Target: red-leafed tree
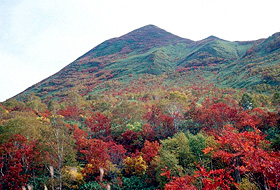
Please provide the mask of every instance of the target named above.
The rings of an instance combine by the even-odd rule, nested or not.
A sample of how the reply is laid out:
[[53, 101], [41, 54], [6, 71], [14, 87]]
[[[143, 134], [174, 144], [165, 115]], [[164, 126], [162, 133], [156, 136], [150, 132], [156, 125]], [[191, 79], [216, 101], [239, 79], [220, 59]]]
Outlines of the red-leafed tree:
[[155, 134], [156, 136], [154, 129], [153, 131], [153, 127], [149, 124], [144, 124], [142, 127], [142, 134], [143, 138], [150, 141], [154, 141], [155, 139]]
[[0, 189], [21, 189], [22, 186], [26, 186], [26, 184], [31, 176], [31, 172], [34, 167], [39, 164], [36, 159], [38, 158], [39, 153], [36, 149], [37, 141], [29, 141], [23, 136], [16, 134], [6, 143], [0, 145], [0, 169], [1, 173], [0, 178]]
[[251, 126], [255, 131], [249, 131], [239, 132], [233, 127], [229, 125], [224, 127], [224, 130], [218, 135], [216, 135], [216, 141], [219, 146], [216, 150], [214, 147], [212, 157], [215, 158], [221, 158], [224, 162], [228, 164], [228, 167], [235, 170], [235, 177], [237, 181], [240, 181], [240, 174], [246, 173], [255, 176], [259, 176], [261, 177], [256, 177], [258, 185], [266, 189], [272, 187], [274, 188], [279, 187], [280, 171], [280, 161], [279, 152], [267, 151], [264, 145], [268, 145], [270, 143], [265, 140], [265, 136], [256, 128], [254, 122], [249, 120], [247, 124]]
[[84, 173], [86, 173], [88, 177], [90, 177], [94, 175], [99, 173], [99, 169], [101, 168], [105, 168], [106, 167], [106, 163], [109, 159], [110, 157], [107, 151], [108, 145], [108, 143], [98, 139], [90, 139], [88, 142], [88, 147], [85, 151], [84, 149], [83, 152], [85, 155], [85, 159], [87, 163], [85, 169], [84, 168]]
[[77, 106], [69, 106], [64, 109], [59, 111], [58, 114], [63, 116], [67, 119], [73, 118], [71, 119], [77, 119], [75, 120], [79, 119], [80, 111]]
[[192, 176], [187, 175], [182, 177], [170, 177], [170, 171], [166, 169], [164, 173], [160, 174], [163, 176], [165, 175], [170, 181], [169, 183], [165, 184], [165, 190], [197, 190], [196, 185], [200, 183], [201, 189], [202, 190], [212, 190], [217, 189], [226, 190], [230, 190], [230, 187], [235, 185], [234, 181], [230, 174], [230, 171], [227, 171], [223, 169], [214, 170], [206, 171], [206, 169], [202, 167], [198, 167], [199, 170], [195, 171], [195, 174]]
[[90, 135], [92, 138], [96, 138], [107, 137], [111, 135], [111, 120], [106, 116], [98, 112], [95, 113], [90, 116], [92, 117], [87, 118], [85, 122], [86, 126], [90, 129], [91, 133]]
[[230, 170], [226, 171], [225, 169], [221, 169], [206, 171], [206, 169], [202, 167], [201, 166], [197, 172], [196, 170], [194, 177], [200, 179], [203, 185], [203, 188], [200, 190], [209, 190], [221, 188], [219, 189], [223, 190], [230, 190], [232, 185], [234, 185], [234, 181], [230, 174]]
[[122, 161], [125, 156], [125, 153], [128, 151], [122, 146], [124, 145], [119, 145], [114, 142], [111, 141], [107, 143], [108, 145], [107, 153], [109, 154], [110, 160], [113, 164], [118, 164]]
[[146, 163], [150, 163], [157, 154], [158, 156], [158, 154], [160, 147], [159, 143], [157, 141], [153, 142], [150, 142], [146, 140], [144, 144], [144, 146], [141, 150], [142, 154], [143, 152], [143, 158], [145, 162], [146, 160]]
[[88, 134], [81, 129], [76, 125], [74, 125], [74, 137], [76, 141], [76, 147], [78, 151], [78, 158], [86, 163], [85, 171], [83, 172], [89, 176], [93, 175], [99, 172], [99, 168], [104, 168], [106, 164], [106, 162], [110, 157], [107, 151], [107, 149], [109, 146], [109, 144], [99, 139], [94, 139], [88, 138]]
[[150, 107], [148, 107], [148, 109], [145, 115], [144, 114], [144, 119], [145, 119], [153, 126], [155, 126], [159, 124], [159, 118], [162, 113], [161, 109], [156, 106], [157, 105], [153, 105]]
[[78, 159], [83, 160], [85, 160], [85, 154], [88, 149], [88, 142], [89, 140], [87, 139], [88, 135], [87, 133], [78, 127], [79, 126], [75, 124], [73, 127], [74, 129], [73, 133], [74, 137], [75, 141], [76, 139], [75, 145], [76, 143], [76, 150], [78, 151], [77, 155], [78, 153]]
[[203, 126], [204, 129], [209, 130], [214, 129], [212, 128], [219, 129], [223, 128], [224, 127], [222, 126], [228, 123], [235, 123], [236, 119], [237, 111], [239, 111], [235, 108], [232, 108], [227, 105], [224, 103], [215, 103], [210, 105], [207, 104], [195, 111], [192, 111], [194, 121], [198, 122], [199, 124]]
[[174, 125], [174, 118], [173, 118], [170, 116], [162, 113], [161, 109], [156, 106], [157, 105], [153, 105], [150, 107], [148, 107], [148, 109], [145, 115], [144, 114], [144, 118], [152, 127], [154, 132], [157, 139], [162, 139], [172, 135], [176, 133], [176, 131]]
[[124, 148], [130, 152], [134, 152], [141, 149], [143, 145], [143, 140], [141, 134], [141, 132], [137, 131], [130, 130], [126, 130], [126, 132], [122, 133], [118, 140], [124, 147]]
[[252, 110], [252, 119], [257, 122], [257, 128], [262, 130], [267, 129], [271, 127], [277, 126], [278, 122], [280, 118], [280, 115], [276, 112], [270, 112], [263, 110], [259, 108], [256, 108]]
[[164, 190], [197, 190], [197, 189], [193, 184], [195, 180], [195, 178], [190, 176], [186, 176], [182, 177], [178, 177], [173, 179], [173, 180], [166, 184]]

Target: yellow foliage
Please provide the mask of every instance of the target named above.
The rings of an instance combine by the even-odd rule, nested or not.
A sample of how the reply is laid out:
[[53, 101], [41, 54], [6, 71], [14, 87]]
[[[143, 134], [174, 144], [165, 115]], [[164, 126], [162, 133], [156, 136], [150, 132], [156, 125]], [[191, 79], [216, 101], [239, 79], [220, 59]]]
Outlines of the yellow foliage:
[[254, 183], [250, 182], [248, 178], [243, 178], [241, 183], [239, 185], [239, 189], [242, 190], [257, 190], [259, 189]]
[[47, 122], [45, 123], [50, 123], [50, 119], [45, 117], [37, 117], [35, 118], [41, 122], [39, 123]]
[[188, 98], [186, 94], [178, 91], [173, 91], [171, 92], [170, 93], [170, 98], [171, 100], [175, 100], [181, 102], [179, 101], [186, 102], [188, 101]]
[[87, 164], [88, 169], [89, 168], [92, 168], [92, 164]]
[[59, 118], [64, 118], [64, 116], [62, 115], [58, 115]]
[[67, 167], [63, 168], [63, 185], [71, 189], [78, 189], [80, 184], [84, 183], [83, 177], [84, 178], [83, 174], [81, 172], [82, 168], [78, 167], [65, 166]]
[[62, 115], [51, 115], [51, 118], [64, 118], [64, 116]]
[[71, 179], [75, 181], [82, 182], [83, 180], [83, 176], [81, 172], [79, 170], [81, 169], [76, 167], [71, 167], [67, 166], [65, 169], [65, 173], [68, 174]]
[[125, 172], [128, 173], [135, 175], [139, 175], [138, 176], [145, 174], [147, 167], [148, 167], [145, 161], [144, 161], [142, 156], [138, 156], [136, 157], [129, 157], [125, 158], [123, 162], [124, 162], [124, 164]]

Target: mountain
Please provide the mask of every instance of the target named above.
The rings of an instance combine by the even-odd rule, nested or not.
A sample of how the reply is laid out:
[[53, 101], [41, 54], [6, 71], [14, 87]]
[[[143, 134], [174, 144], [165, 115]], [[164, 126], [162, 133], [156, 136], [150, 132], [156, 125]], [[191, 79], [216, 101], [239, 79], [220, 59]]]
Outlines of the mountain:
[[[49, 189], [143, 189], [275, 189], [279, 186], [280, 156], [280, 105], [279, 76], [280, 34], [276, 33], [268, 38], [244, 42], [232, 42], [212, 36], [199, 41], [194, 41], [181, 38], [152, 25], [148, 25], [118, 38], [110, 39], [92, 49], [55, 74], [29, 88], [12, 99], [0, 103], [0, 189]], [[262, 91], [267, 93], [258, 93], [253, 91]]]
[[[220, 86], [239, 88], [247, 88], [258, 91], [266, 91], [270, 89], [278, 88], [280, 80], [280, 70], [279, 66], [280, 54], [280, 33], [275, 34], [266, 39], [242, 42], [238, 41], [234, 42], [224, 40], [214, 36], [209, 37], [199, 41], [194, 41], [182, 38], [153, 25], [148, 25], [116, 38], [110, 39], [95, 47], [61, 70], [57, 73], [38, 83], [32, 86], [16, 96], [16, 98], [21, 98], [32, 92], [43, 99], [48, 100], [54, 98], [62, 98], [70, 91], [77, 91], [81, 94], [86, 95], [108, 90], [115, 87], [110, 82], [126, 85], [144, 76], [162, 76], [166, 74], [165, 81], [174, 81], [185, 78], [184, 83], [196, 82], [202, 79]], [[196, 76], [201, 77], [198, 80]]]

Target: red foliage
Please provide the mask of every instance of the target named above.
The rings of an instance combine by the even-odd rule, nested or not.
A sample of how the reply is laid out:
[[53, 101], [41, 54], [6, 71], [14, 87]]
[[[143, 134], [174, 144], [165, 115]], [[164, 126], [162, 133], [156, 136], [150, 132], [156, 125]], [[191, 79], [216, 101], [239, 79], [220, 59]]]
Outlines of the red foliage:
[[51, 112], [50, 111], [46, 109], [45, 111], [40, 113], [41, 116], [47, 118], [50, 116], [51, 116]]
[[[213, 157], [220, 158], [225, 162], [229, 164], [234, 168], [231, 169], [236, 169], [243, 173], [247, 173], [247, 172], [255, 174], [261, 174], [265, 180], [264, 183], [268, 184], [272, 187], [279, 185], [280, 171], [280, 159], [279, 157], [280, 153], [271, 151], [270, 153], [263, 148], [263, 144], [269, 144], [269, 142], [265, 140], [264, 136], [259, 130], [255, 128], [254, 123], [247, 123], [252, 126], [256, 131], [247, 131], [239, 133], [236, 129], [230, 126], [225, 126], [225, 127], [221, 134], [216, 136], [216, 141], [219, 145], [219, 149], [214, 150]], [[263, 181], [258, 183], [263, 184]]]
[[255, 122], [256, 120], [257, 128], [262, 129], [266, 129], [270, 127], [276, 126], [277, 125], [280, 118], [280, 115], [278, 113], [274, 112], [266, 112], [263, 110], [259, 108], [256, 108], [252, 110], [252, 118]]
[[99, 172], [99, 168], [104, 168], [106, 167], [106, 163], [109, 159], [112, 163], [116, 164], [119, 164], [123, 159], [125, 155], [126, 151], [122, 145], [119, 145], [114, 142], [110, 141], [111, 142], [105, 142], [100, 139], [88, 139], [88, 134], [81, 129], [76, 125], [74, 125], [74, 137], [76, 140], [76, 145], [78, 152], [78, 158], [87, 162], [84, 172], [85, 173], [89, 176], [93, 175]]
[[201, 167], [200, 167], [198, 171], [196, 171], [194, 177], [197, 178], [201, 178], [203, 185], [203, 186], [202, 190], [207, 190], [218, 189], [218, 187], [222, 190], [230, 190], [230, 186], [235, 183], [234, 182], [233, 178], [230, 175], [230, 171], [227, 171], [223, 169], [214, 170], [206, 171], [205, 168]]
[[0, 178], [1, 184], [4, 184], [0, 188], [5, 189], [21, 189], [22, 186], [25, 186], [31, 176], [31, 172], [33, 168], [38, 162], [35, 160], [38, 158], [39, 152], [35, 150], [36, 141], [30, 141], [29, 143], [25, 137], [17, 134], [6, 143], [0, 145], [0, 167], [1, 173]]
[[182, 177], [179, 177], [173, 178], [173, 180], [166, 184], [164, 189], [167, 190], [197, 190], [197, 188], [193, 185], [191, 184], [194, 182], [195, 178], [190, 176], [186, 176]]
[[204, 167], [199, 167], [199, 171], [195, 171], [195, 175], [193, 176], [188, 176], [188, 175], [181, 177], [170, 177], [170, 172], [167, 168], [162, 171], [166, 171], [160, 175], [163, 176], [167, 176], [168, 179], [171, 179], [171, 181], [165, 185], [165, 190], [198, 190], [195, 186], [196, 181], [200, 181], [203, 185], [202, 189], [200, 190], [212, 190], [220, 188], [222, 190], [230, 190], [230, 186], [235, 183], [233, 179], [230, 175], [230, 171], [226, 171], [223, 169], [214, 170], [206, 171]]
[[147, 162], [145, 163], [150, 163], [157, 154], [158, 156], [158, 154], [160, 147], [159, 143], [157, 141], [153, 142], [150, 142], [146, 140], [144, 144], [144, 146], [141, 151], [143, 154], [143, 159]]
[[115, 164], [119, 164], [123, 159], [125, 157], [125, 153], [128, 151], [125, 149], [124, 149], [123, 145], [119, 145], [114, 142], [110, 141], [112, 142], [107, 143], [108, 145], [108, 149], [107, 151], [110, 157], [110, 161]]
[[162, 114], [162, 116], [161, 114], [159, 119], [160, 125], [160, 127], [155, 129], [157, 129], [157, 131], [159, 138], [165, 138], [169, 136], [171, 136], [176, 133], [174, 126], [174, 118], [170, 117], [172, 116]]
[[254, 122], [253, 126], [254, 125], [255, 127], [256, 121], [253, 121], [253, 119], [249, 112], [249, 110], [245, 110], [247, 111], [242, 111], [238, 113], [236, 117], [237, 117], [236, 124], [235, 122], [235, 127], [240, 130], [241, 129], [247, 126], [250, 126], [250, 123]]
[[154, 131], [152, 126], [149, 124], [144, 124], [142, 127], [142, 134], [143, 138], [148, 140], [150, 141], [154, 141], [155, 139], [155, 131]]
[[88, 148], [88, 138], [87, 140], [88, 135], [87, 133], [78, 127], [79, 126], [75, 124], [73, 127], [74, 128], [73, 135], [74, 133], [74, 137], [76, 141], [76, 148], [79, 154], [78, 153], [78, 158], [81, 159], [86, 159], [83, 157], [85, 157], [84, 153], [86, 153], [86, 149]]
[[161, 114], [162, 114], [161, 109], [154, 105], [153, 105], [149, 108], [148, 109], [148, 110], [144, 116], [144, 119], [148, 121], [152, 126], [155, 126], [159, 124], [159, 118]]
[[107, 143], [101, 140], [97, 139], [91, 139], [86, 143], [88, 143], [88, 147], [85, 151], [84, 149], [83, 152], [85, 155], [85, 159], [87, 162], [87, 164], [84, 171], [86, 174], [90, 175], [94, 174], [99, 173], [99, 168], [105, 168], [106, 164], [106, 161], [109, 160], [110, 157], [107, 151], [108, 145]]
[[122, 133], [120, 138], [119, 139], [121, 143], [125, 148], [127, 150], [130, 152], [135, 152], [136, 150], [140, 150], [142, 146], [143, 145], [142, 140], [141, 132], [136, 132], [132, 130], [127, 130], [126, 132]]
[[167, 179], [171, 179], [171, 172], [172, 171], [168, 170], [168, 167], [164, 167], [166, 168], [160, 169], [164, 172], [159, 175], [164, 176], [168, 177], [167, 178]]
[[152, 105], [152, 106], [148, 108], [148, 110], [144, 116], [144, 119], [147, 120], [152, 127], [154, 131], [155, 135], [157, 139], [162, 139], [172, 135], [177, 132], [176, 131], [174, 127], [174, 118], [171, 117], [171, 116], [163, 114], [161, 110], [161, 109], [154, 105]]
[[58, 113], [58, 114], [63, 116], [67, 119], [73, 118], [77, 119], [78, 118], [80, 114], [80, 110], [75, 106], [71, 106], [66, 107], [64, 110], [60, 110]]
[[110, 135], [111, 133], [111, 120], [106, 116], [98, 112], [95, 113], [85, 120], [85, 123], [88, 128], [93, 132], [93, 137], [97, 138], [102, 136], [105, 137]]
[[232, 108], [227, 105], [223, 103], [215, 103], [211, 105], [208, 105], [208, 103], [203, 103], [207, 105], [205, 105], [197, 110], [195, 112], [193, 109], [192, 113], [193, 119], [201, 124], [205, 129], [210, 130], [213, 128], [216, 128], [221, 129], [225, 124], [229, 122], [232, 123], [236, 120], [237, 110], [236, 108]]

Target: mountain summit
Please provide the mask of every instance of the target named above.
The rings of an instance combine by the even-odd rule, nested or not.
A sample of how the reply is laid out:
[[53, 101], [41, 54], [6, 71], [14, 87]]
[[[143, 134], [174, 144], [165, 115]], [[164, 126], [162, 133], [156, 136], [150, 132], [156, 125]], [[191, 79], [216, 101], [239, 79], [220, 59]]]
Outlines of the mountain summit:
[[110, 54], [118, 53], [125, 54], [130, 53], [134, 51], [141, 53], [145, 52], [152, 48], [165, 46], [170, 44], [183, 43], [191, 43], [191, 40], [182, 38], [178, 36], [172, 34], [156, 26], [152, 25], [147, 25], [126, 34], [118, 38], [114, 38], [106, 41], [97, 46], [84, 55], [87, 56], [92, 54], [98, 57], [104, 56]]
[[184, 78], [183, 83], [192, 82], [197, 82], [197, 75], [204, 80], [218, 85], [239, 88], [250, 88], [256, 90], [262, 89], [277, 88], [280, 82], [279, 74], [280, 46], [279, 32], [266, 39], [244, 42], [232, 42], [220, 39], [218, 37], [212, 36], [200, 41], [194, 41], [182, 38], [153, 25], [147, 25], [117, 38], [113, 38], [103, 42], [86, 53], [54, 75], [34, 85], [23, 92], [16, 96], [16, 98], [22, 98], [26, 95], [32, 92], [46, 101], [55, 98], [62, 98], [70, 91], [75, 91], [85, 95], [107, 90], [114, 87], [111, 82], [126, 85], [144, 76], [157, 76], [165, 75], [166, 83]]

